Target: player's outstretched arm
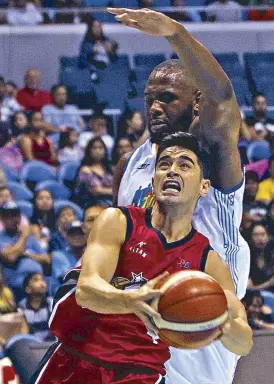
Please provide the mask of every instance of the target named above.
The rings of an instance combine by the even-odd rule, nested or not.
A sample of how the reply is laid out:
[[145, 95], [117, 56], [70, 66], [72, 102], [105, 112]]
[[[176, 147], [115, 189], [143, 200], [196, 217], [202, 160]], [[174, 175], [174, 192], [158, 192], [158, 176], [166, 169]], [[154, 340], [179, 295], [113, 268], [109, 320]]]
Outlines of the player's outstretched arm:
[[109, 12], [115, 14], [117, 20], [130, 27], [138, 29], [146, 34], [165, 37], [168, 41], [183, 63], [187, 73], [187, 78], [191, 85], [197, 89], [195, 102], [199, 103], [199, 115], [200, 123], [192, 126], [192, 131], [196, 133], [199, 132], [200, 136], [209, 146], [213, 155], [213, 162], [216, 166], [213, 172], [215, 176], [214, 185], [224, 188], [230, 188], [239, 184], [242, 178], [241, 164], [237, 146], [241, 123], [241, 117], [240, 112], [231, 82], [211, 53], [186, 30], [183, 25], [173, 20], [167, 16], [161, 13], [145, 9], [137, 10], [108, 8]]
[[215, 251], [210, 251], [208, 255], [205, 272], [214, 278], [223, 288], [227, 299], [229, 311], [230, 311], [229, 319], [222, 328], [222, 335], [219, 339], [227, 349], [236, 354], [244, 356], [249, 353], [253, 345], [252, 330], [248, 324], [245, 309], [235, 293], [234, 287], [229, 268], [226, 264]]
[[101, 314], [127, 314], [134, 313], [143, 320], [146, 326], [153, 331], [157, 331], [153, 325], [149, 322], [149, 317], [160, 317], [160, 314], [146, 303], [155, 297], [159, 297], [162, 293], [160, 289], [154, 289], [154, 285], [167, 275], [161, 275], [135, 291], [125, 291], [117, 289], [110, 284], [118, 263], [120, 253], [120, 249], [126, 238], [127, 224], [126, 217], [119, 209], [109, 208], [102, 213], [97, 219], [91, 232], [88, 241], [88, 246], [84, 254], [83, 258], [81, 271], [76, 290], [76, 298], [77, 304], [81, 306]]

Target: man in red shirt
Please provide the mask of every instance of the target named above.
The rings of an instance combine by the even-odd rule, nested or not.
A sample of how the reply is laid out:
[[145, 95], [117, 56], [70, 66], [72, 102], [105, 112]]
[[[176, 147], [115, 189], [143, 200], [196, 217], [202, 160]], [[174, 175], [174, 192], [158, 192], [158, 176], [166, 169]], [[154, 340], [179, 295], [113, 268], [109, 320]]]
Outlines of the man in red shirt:
[[17, 101], [27, 110], [36, 110], [40, 111], [44, 105], [51, 104], [52, 102], [52, 98], [49, 92], [45, 90], [39, 90], [40, 84], [40, 73], [38, 69], [34, 68], [29, 68], [25, 75], [25, 88], [19, 89], [17, 96]]

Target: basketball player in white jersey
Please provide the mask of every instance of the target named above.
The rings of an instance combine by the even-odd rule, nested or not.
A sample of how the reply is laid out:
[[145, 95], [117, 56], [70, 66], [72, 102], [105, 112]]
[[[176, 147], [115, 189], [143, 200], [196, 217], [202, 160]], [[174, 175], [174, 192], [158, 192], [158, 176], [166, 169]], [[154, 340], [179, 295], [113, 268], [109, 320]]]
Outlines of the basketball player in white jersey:
[[[157, 146], [163, 134], [176, 132], [182, 124], [198, 136], [210, 151], [212, 159], [211, 189], [207, 197], [198, 201], [194, 214], [193, 224], [196, 229], [209, 238], [212, 245], [230, 267], [237, 294], [240, 299], [244, 296], [249, 275], [250, 257], [248, 245], [240, 235], [239, 230], [242, 214], [242, 204], [244, 189], [244, 178], [237, 146], [241, 120], [240, 112], [232, 86], [227, 76], [209, 51], [189, 34], [183, 26], [163, 14], [148, 10], [109, 9], [110, 13], [116, 14], [116, 19], [125, 25], [136, 28], [145, 33], [166, 38], [182, 62], [176, 60], [164, 62], [154, 69], [149, 78], [145, 92], [146, 124], [151, 137], [142, 146], [136, 149], [128, 159], [122, 158], [116, 169], [114, 192], [114, 205], [129, 205], [148, 206], [153, 203], [151, 192], [151, 181], [154, 171]], [[238, 357], [224, 348], [218, 340], [209, 346], [198, 350], [182, 350], [171, 348], [171, 358], [166, 365], [167, 374], [166, 379], [167, 384], [228, 384], [232, 383]], [[200, 117], [194, 117], [198, 113]]]

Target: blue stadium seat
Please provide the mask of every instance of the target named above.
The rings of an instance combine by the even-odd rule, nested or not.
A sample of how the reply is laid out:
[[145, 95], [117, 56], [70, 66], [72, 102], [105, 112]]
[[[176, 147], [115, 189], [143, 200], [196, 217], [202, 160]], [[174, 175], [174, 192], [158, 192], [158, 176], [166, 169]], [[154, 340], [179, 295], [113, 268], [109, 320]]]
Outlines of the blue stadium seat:
[[51, 134], [48, 136], [51, 141], [52, 141], [54, 146], [57, 151], [59, 148], [60, 133], [54, 133], [52, 134]]
[[[97, 8], [102, 7], [107, 7], [110, 2], [110, 0], [85, 0], [85, 4], [86, 6], [99, 7]], [[96, 14], [95, 12], [94, 15], [97, 20]]]
[[240, 106], [245, 105], [250, 106], [251, 104], [251, 94], [249, 89], [248, 82], [246, 78], [242, 76], [230, 76], [230, 79], [232, 83], [238, 102]]
[[71, 188], [73, 187], [74, 181], [76, 177], [77, 172], [80, 166], [80, 163], [76, 162], [68, 162], [60, 166], [58, 176], [58, 180], [61, 182], [63, 182], [63, 184]]
[[165, 55], [163, 54], [138, 54], [134, 55], [134, 65], [137, 66], [144, 66], [151, 70], [159, 64], [166, 60]]
[[60, 66], [64, 68], [67, 67], [78, 67], [78, 60], [79, 60], [78, 56], [69, 57], [65, 56], [61, 56], [63, 57], [60, 57]]
[[[99, 21], [102, 23], [117, 23], [117, 22], [113, 15], [107, 12], [93, 12], [94, 17]], [[94, 0], [91, 0], [87, 2], [91, 2]], [[86, 5], [90, 6], [90, 4], [88, 4]]]
[[274, 322], [274, 293], [268, 291], [262, 290], [261, 293], [264, 299], [264, 304], [270, 307], [271, 307], [272, 311], [271, 315], [272, 322]]
[[32, 217], [33, 213], [33, 206], [31, 202], [21, 200], [16, 202], [20, 209], [22, 214], [28, 218], [30, 219]]
[[146, 81], [143, 80], [143, 81], [136, 82], [132, 83], [133, 94], [137, 97], [140, 98], [138, 97], [143, 97], [144, 95], [145, 88], [146, 86]]
[[253, 162], [265, 159], [269, 159], [271, 155], [271, 151], [269, 143], [266, 141], [262, 140], [260, 141], [254, 141], [251, 143], [250, 144], [247, 149], [247, 153], [248, 159], [252, 162]]
[[60, 82], [69, 88], [69, 90], [73, 91], [74, 92], [90, 92], [94, 91], [93, 85], [90, 76], [90, 71], [87, 69], [81, 69], [77, 67], [66, 67], [61, 70], [60, 77]]
[[133, 72], [134, 80], [138, 83], [140, 81], [147, 81], [149, 77], [150, 73], [151, 75], [151, 70], [149, 69], [145, 66], [138, 66], [137, 68], [136, 66]]
[[274, 77], [264, 76], [263, 77], [257, 78], [256, 78], [255, 82], [256, 86], [256, 90], [257, 92], [261, 92], [265, 94], [268, 100], [268, 104], [270, 105], [274, 105], [274, 85], [273, 87], [274, 81]]
[[170, 7], [171, 5], [171, 1], [169, 0], [154, 0], [153, 3], [153, 7]]
[[49, 180], [56, 180], [57, 178], [56, 172], [48, 165], [46, 163], [36, 160], [32, 160], [26, 162], [23, 167], [20, 174], [20, 180], [26, 183], [29, 187], [34, 188], [36, 184], [42, 181]]
[[114, 0], [114, 3], [115, 7], [121, 7], [125, 8], [123, 7], [130, 8], [138, 8], [138, 0]]
[[16, 201], [19, 200], [25, 200], [29, 201], [32, 200], [33, 196], [33, 193], [23, 184], [16, 182], [14, 182], [10, 181], [9, 183], [8, 181], [8, 186], [12, 193]]
[[127, 99], [125, 103], [125, 107], [130, 109], [131, 110], [139, 110], [144, 118], [144, 98], [140, 97], [140, 98]]
[[54, 199], [63, 199], [65, 200], [70, 198], [71, 196], [71, 192], [66, 186], [59, 182], [52, 180], [47, 180], [38, 183], [35, 188], [35, 192], [44, 189], [49, 190], [53, 196]]
[[19, 180], [19, 176], [17, 172], [12, 168], [4, 164], [0, 163], [1, 166], [4, 172], [5, 176], [8, 182], [9, 181], [17, 181]]
[[253, 65], [254, 63], [267, 62], [273, 62], [274, 60], [274, 53], [272, 52], [262, 52], [258, 53], [245, 53], [244, 55], [244, 59], [247, 66]]
[[179, 59], [178, 55], [176, 53], [172, 53], [170, 57], [170, 59]]
[[185, 6], [204, 6], [205, 4], [205, 0], [186, 0], [185, 2]]
[[54, 208], [55, 214], [58, 214], [59, 210], [63, 207], [69, 205], [67, 206], [71, 206], [74, 209], [78, 219], [82, 221], [83, 219], [83, 210], [76, 204], [68, 200], [56, 200], [54, 203]]

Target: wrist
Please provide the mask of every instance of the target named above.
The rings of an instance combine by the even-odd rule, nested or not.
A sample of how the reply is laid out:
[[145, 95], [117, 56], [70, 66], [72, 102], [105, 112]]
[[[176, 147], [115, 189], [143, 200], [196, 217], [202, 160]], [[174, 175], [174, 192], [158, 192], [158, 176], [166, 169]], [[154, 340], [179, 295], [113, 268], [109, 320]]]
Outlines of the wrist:
[[179, 37], [177, 36], [182, 36], [182, 32], [187, 30], [185, 28], [182, 24], [181, 24], [174, 20], [171, 20], [171, 22], [170, 31], [166, 34], [163, 36], [169, 40], [171, 40], [172, 43], [172, 39]]

